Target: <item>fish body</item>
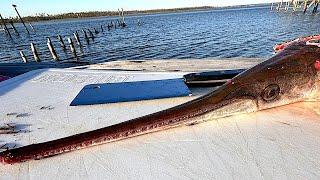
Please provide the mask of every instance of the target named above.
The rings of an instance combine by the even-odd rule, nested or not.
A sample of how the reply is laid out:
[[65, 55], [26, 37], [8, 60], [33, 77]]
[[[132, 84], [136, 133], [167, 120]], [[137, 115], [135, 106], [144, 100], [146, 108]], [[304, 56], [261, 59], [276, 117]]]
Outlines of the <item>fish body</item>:
[[37, 144], [33, 144], [5, 151], [0, 153], [0, 162], [7, 164], [12, 164], [35, 159], [41, 159], [88, 147], [120, 140], [184, 125], [191, 125], [202, 122], [233, 115], [243, 113], [253, 112], [297, 102], [316, 99], [319, 94], [320, 47], [310, 45], [306, 45], [306, 41], [294, 41], [273, 57], [247, 70], [233, 78], [217, 89], [203, 96], [196, 99], [172, 108], [103, 128], [55, 140]]

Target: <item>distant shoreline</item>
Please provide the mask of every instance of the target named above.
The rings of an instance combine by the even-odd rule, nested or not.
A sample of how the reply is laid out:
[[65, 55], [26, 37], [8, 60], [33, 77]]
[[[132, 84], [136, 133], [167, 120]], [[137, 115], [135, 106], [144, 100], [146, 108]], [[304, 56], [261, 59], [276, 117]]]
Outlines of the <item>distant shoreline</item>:
[[[89, 12], [84, 12], [66, 13], [54, 15], [51, 15], [43, 13], [43, 14], [36, 16], [28, 16], [22, 18], [26, 22], [33, 22], [48, 21], [55, 20], [76, 19], [81, 19], [99, 17], [116, 17], [120, 14], [116, 11], [91, 11]], [[256, 7], [263, 7], [269, 4], [254, 4], [252, 5], [240, 5], [236, 6], [218, 7], [209, 6], [197, 7], [175, 8], [169, 9], [165, 9], [143, 10], [134, 10], [126, 11], [124, 12], [125, 16], [142, 15], [152, 14], [167, 13], [191, 12], [196, 11], [204, 11], [209, 10], [224, 9], [235, 8]], [[18, 18], [14, 18], [6, 19], [7, 22], [11, 21], [15, 23], [16, 23], [20, 22]]]

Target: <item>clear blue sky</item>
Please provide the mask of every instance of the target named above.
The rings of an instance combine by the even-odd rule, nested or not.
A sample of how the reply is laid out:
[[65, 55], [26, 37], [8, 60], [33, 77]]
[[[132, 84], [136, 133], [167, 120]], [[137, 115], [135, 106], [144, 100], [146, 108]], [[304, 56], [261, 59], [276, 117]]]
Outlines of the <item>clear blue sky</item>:
[[231, 5], [252, 4], [271, 2], [276, 0], [0, 0], [0, 13], [5, 17], [11, 16], [15, 16], [15, 13], [11, 5], [12, 4], [18, 5], [18, 9], [22, 16], [30, 15], [34, 15], [37, 13], [42, 13], [55, 14], [68, 12], [97, 11], [117, 10], [117, 8], [123, 8], [127, 10], [138, 10], [149, 9], [170, 8], [185, 7], [204, 6], [227, 6]]

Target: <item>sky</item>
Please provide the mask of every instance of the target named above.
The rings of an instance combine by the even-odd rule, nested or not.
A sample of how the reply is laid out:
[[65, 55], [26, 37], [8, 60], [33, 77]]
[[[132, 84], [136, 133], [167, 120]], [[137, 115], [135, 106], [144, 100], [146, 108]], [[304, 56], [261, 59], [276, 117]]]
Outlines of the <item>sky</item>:
[[0, 0], [0, 13], [5, 17], [16, 16], [15, 12], [11, 5], [16, 4], [21, 15], [23, 16], [39, 14], [39, 13], [56, 14], [71, 12], [99, 11], [117, 10], [119, 8], [123, 8], [126, 10], [135, 10], [156, 9], [171, 8], [205, 6], [224, 6], [237, 5], [250, 4], [269, 3], [277, 0]]

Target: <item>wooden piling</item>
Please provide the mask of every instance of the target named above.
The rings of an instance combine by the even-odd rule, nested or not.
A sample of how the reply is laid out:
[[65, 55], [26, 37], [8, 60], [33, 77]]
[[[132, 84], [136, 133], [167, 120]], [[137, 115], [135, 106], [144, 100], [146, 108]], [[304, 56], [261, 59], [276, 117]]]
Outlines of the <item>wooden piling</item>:
[[103, 26], [102, 24], [101, 26], [101, 32], [103, 32], [104, 31]]
[[286, 3], [285, 11], [287, 12], [289, 8], [290, 4], [289, 1], [287, 2]]
[[120, 22], [122, 18], [120, 9], [118, 9], [119, 18], [120, 20], [117, 19], [117, 22], [120, 27]]
[[309, 2], [306, 0], [304, 0], [304, 8], [303, 13], [306, 13], [308, 7], [307, 3]]
[[75, 39], [78, 45], [81, 46], [81, 44], [78, 32], [76, 30], [75, 33], [73, 33]]
[[70, 46], [70, 49], [76, 59], [78, 58], [77, 55], [74, 45], [74, 44], [71, 38], [68, 38], [68, 42]]
[[31, 43], [31, 50], [33, 54], [34, 58], [36, 62], [40, 62], [40, 60], [38, 52], [34, 44], [35, 43]]
[[90, 36], [92, 39], [93, 40], [94, 40], [94, 36], [91, 30], [89, 28], [88, 31], [90, 35]]
[[313, 14], [317, 13], [318, 8], [319, 4], [319, 0], [317, 0], [314, 5], [313, 11], [312, 12]]
[[31, 23], [29, 23], [29, 25], [31, 28], [34, 33], [35, 31], [35, 29]]
[[62, 37], [60, 36], [62, 35], [58, 35], [58, 38], [60, 46], [64, 49], [66, 48], [65, 44]]
[[17, 35], [19, 36], [19, 33], [15, 27], [13, 21], [9, 21], [9, 22], [12, 27], [12, 28]]
[[122, 8], [122, 27], [126, 27], [125, 19], [124, 15], [124, 11], [122, 7], [121, 10]]
[[281, 11], [283, 4], [283, 0], [281, 0], [280, 4], [279, 11]]
[[53, 46], [50, 38], [47, 38], [47, 43], [48, 47], [53, 59], [56, 60], [58, 60], [58, 57], [56, 52]]
[[84, 36], [87, 43], [88, 45], [89, 43], [89, 39], [87, 34], [85, 30], [83, 28], [82, 32], [83, 31]]
[[8, 37], [12, 38], [11, 34], [6, 25], [6, 23], [3, 18], [1, 14], [0, 13], [0, 18], [3, 25], [5, 29], [5, 32], [10, 36]]
[[98, 29], [94, 28], [95, 35], [96, 34], [100, 33], [99, 32], [99, 31], [96, 30]]
[[279, 3], [276, 9], [278, 11], [280, 11], [280, 3]]
[[28, 34], [30, 34], [29, 30], [28, 29], [20, 15], [16, 7], [18, 7], [16, 5], [12, 4], [12, 5], [14, 8], [21, 22], [24, 26]]
[[20, 55], [24, 63], [28, 63], [27, 57], [25, 55], [23, 51], [20, 51]]

